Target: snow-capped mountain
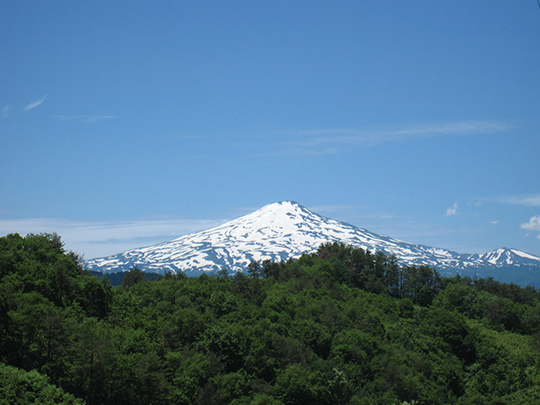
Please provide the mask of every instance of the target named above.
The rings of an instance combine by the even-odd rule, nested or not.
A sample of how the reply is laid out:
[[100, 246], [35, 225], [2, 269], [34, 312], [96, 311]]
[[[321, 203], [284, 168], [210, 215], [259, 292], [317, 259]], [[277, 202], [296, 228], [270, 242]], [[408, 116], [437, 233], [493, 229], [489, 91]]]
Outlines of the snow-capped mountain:
[[479, 255], [470, 255], [469, 258], [474, 259], [478, 259], [491, 265], [500, 267], [503, 266], [517, 266], [540, 265], [540, 258], [536, 256], [515, 249], [507, 248], [501, 248]]
[[268, 205], [252, 213], [211, 229], [152, 246], [134, 249], [112, 256], [86, 261], [87, 270], [109, 272], [129, 271], [134, 266], [144, 271], [163, 274], [167, 272], [183, 272], [189, 275], [195, 275], [205, 272], [216, 272], [225, 268], [231, 272], [244, 271], [251, 261], [263, 261], [267, 259], [274, 261], [285, 260], [316, 251], [322, 243], [335, 241], [369, 250], [374, 253], [379, 251], [396, 256], [402, 265], [425, 265], [441, 269], [464, 269], [483, 268], [487, 266], [531, 264], [540, 265], [540, 258], [512, 249], [501, 249], [481, 255], [463, 255], [449, 250], [407, 243], [387, 236], [382, 236], [352, 225], [324, 217], [310, 211], [296, 202], [286, 201]]

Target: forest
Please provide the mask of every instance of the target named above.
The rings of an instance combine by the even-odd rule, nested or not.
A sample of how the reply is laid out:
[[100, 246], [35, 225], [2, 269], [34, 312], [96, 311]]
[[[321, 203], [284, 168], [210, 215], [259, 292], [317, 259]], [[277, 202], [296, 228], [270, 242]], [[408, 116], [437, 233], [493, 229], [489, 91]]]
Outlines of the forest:
[[40, 403], [45, 404], [312, 404], [540, 404], [540, 294], [535, 288], [497, 282], [491, 278], [441, 277], [434, 268], [399, 266], [397, 258], [336, 243], [322, 245], [315, 253], [285, 262], [252, 262], [243, 273], [230, 274], [225, 268], [216, 274], [189, 278], [182, 274], [169, 274], [150, 282], [136, 267], [126, 274], [121, 285], [114, 288], [106, 278], [99, 280], [85, 271], [80, 255], [65, 251], [61, 238], [55, 234], [8, 235], [0, 238], [0, 404]]

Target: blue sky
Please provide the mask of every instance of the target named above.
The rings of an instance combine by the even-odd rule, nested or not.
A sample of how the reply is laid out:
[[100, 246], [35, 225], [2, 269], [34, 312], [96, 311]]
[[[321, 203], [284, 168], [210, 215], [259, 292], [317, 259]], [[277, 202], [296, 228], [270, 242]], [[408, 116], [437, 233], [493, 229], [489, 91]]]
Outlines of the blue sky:
[[415, 1], [163, 1], [22, 2], [4, 0], [0, 14], [0, 191], [0, 233], [58, 232], [69, 248], [92, 258], [167, 240], [236, 218], [275, 201], [295, 200], [315, 212], [403, 240], [475, 254], [505, 246], [540, 255], [540, 10], [535, 0]]

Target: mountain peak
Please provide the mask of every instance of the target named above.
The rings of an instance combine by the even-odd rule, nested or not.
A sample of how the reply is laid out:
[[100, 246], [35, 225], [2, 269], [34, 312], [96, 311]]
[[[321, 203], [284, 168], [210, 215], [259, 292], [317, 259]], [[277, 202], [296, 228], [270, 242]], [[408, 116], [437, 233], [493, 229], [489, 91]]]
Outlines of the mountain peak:
[[255, 214], [258, 212], [267, 212], [269, 211], [281, 214], [294, 213], [306, 212], [310, 212], [309, 210], [295, 201], [289, 200], [274, 202], [263, 207], [251, 214]]
[[483, 260], [495, 266], [512, 265], [536, 265], [540, 264], [540, 258], [536, 256], [514, 249], [505, 247], [490, 251], [478, 257]]
[[167, 272], [184, 272], [191, 276], [207, 272], [216, 272], [224, 268], [232, 272], [240, 272], [245, 270], [251, 261], [261, 262], [265, 260], [278, 261], [296, 258], [305, 253], [313, 253], [324, 243], [339, 242], [376, 253], [380, 251], [388, 255], [394, 255], [402, 265], [424, 265], [441, 269], [458, 269], [505, 265], [540, 264], [540, 258], [512, 249], [500, 249], [481, 255], [463, 255], [444, 249], [412, 244], [377, 234], [349, 224], [324, 217], [312, 212], [295, 201], [280, 201], [265, 206], [256, 211], [206, 231], [188, 235], [156, 245], [127, 251], [117, 255], [86, 261], [87, 269], [104, 272], [127, 271], [134, 267], [147, 271], [163, 274]]
[[272, 203], [268, 204], [267, 207], [272, 206], [284, 206], [301, 207], [303, 208], [299, 203], [293, 200], [282, 200], [284, 201], [279, 201]]

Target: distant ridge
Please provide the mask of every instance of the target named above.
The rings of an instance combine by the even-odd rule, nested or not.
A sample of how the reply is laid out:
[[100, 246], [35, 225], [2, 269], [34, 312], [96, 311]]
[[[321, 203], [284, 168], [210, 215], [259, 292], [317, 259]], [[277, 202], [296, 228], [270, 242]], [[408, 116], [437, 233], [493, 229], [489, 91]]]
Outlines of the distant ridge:
[[436, 268], [443, 273], [447, 270], [451, 271], [462, 270], [469, 274], [489, 268], [515, 267], [537, 267], [540, 273], [540, 258], [511, 248], [497, 249], [481, 255], [464, 255], [449, 250], [404, 242], [390, 237], [376, 234], [361, 228], [316, 214], [294, 201], [283, 201], [267, 205], [252, 213], [205, 231], [187, 235], [170, 241], [147, 247], [134, 249], [118, 254], [102, 258], [93, 259], [86, 262], [87, 269], [104, 273], [126, 271], [136, 267], [144, 271], [162, 274], [169, 272], [183, 272], [189, 275], [198, 275], [204, 273], [214, 273], [225, 268], [231, 273], [244, 271], [251, 261], [261, 261], [266, 260], [277, 261], [296, 258], [305, 253], [314, 252], [322, 243], [335, 241], [367, 249], [374, 253], [380, 251], [397, 257], [401, 265], [425, 265]]

